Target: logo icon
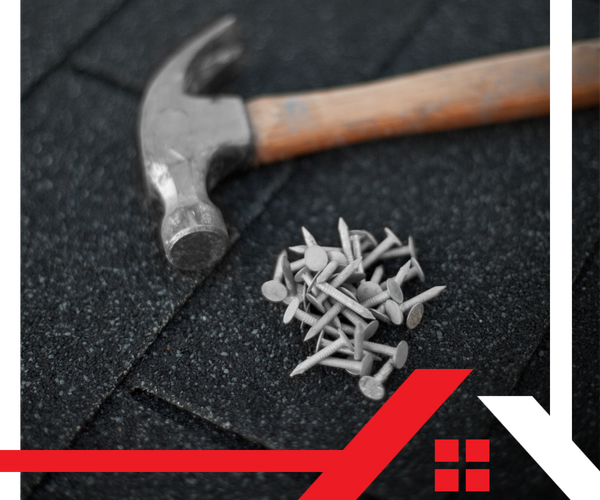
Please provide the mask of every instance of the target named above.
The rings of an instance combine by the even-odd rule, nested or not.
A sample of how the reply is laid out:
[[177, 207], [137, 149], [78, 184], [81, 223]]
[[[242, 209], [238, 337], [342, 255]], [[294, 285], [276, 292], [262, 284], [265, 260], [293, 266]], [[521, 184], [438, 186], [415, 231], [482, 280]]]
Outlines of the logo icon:
[[[465, 459], [467, 463], [489, 463], [490, 459], [490, 451], [489, 440], [483, 439], [467, 439], [465, 442]], [[487, 492], [490, 490], [489, 481], [490, 473], [489, 468], [467, 468], [465, 472], [465, 491], [470, 492]], [[459, 468], [435, 468], [435, 492], [459, 492]], [[446, 462], [459, 464], [459, 439], [440, 439], [435, 441], [435, 462]]]

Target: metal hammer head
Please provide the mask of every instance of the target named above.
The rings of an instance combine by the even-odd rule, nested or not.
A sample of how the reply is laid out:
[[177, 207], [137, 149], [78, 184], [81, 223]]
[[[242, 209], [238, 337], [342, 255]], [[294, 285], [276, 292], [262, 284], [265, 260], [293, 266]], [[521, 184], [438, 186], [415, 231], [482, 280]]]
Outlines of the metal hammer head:
[[161, 229], [161, 238], [167, 258], [175, 267], [186, 270], [197, 270], [211, 266], [222, 257], [228, 247], [228, 235], [221, 212], [209, 199], [208, 192], [220, 179], [234, 171], [236, 167], [250, 161], [253, 155], [252, 134], [243, 101], [239, 97], [200, 95], [213, 88], [230, 75], [237, 65], [243, 51], [239, 36], [239, 29], [234, 18], [228, 15], [182, 43], [158, 69], [148, 83], [141, 101], [138, 122], [138, 140], [148, 191], [159, 200], [165, 211]]

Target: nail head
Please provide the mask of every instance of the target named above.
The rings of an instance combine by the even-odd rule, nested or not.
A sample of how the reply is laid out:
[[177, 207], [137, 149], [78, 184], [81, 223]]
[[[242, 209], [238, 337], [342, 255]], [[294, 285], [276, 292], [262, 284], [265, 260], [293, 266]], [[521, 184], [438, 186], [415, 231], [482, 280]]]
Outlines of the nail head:
[[323, 248], [317, 245], [308, 247], [304, 255], [306, 265], [310, 270], [314, 272], [321, 271], [327, 264], [329, 260], [327, 253]]
[[424, 312], [424, 306], [422, 302], [413, 306], [410, 310], [407, 316], [406, 320], [406, 324], [409, 329], [413, 329], [421, 322]]
[[362, 376], [359, 381], [359, 388], [362, 394], [368, 398], [377, 401], [382, 400], [385, 396], [386, 392], [383, 384], [372, 376]]
[[406, 341], [401, 341], [398, 345], [395, 353], [393, 357], [393, 364], [396, 369], [401, 369], [405, 365], [408, 355], [408, 345]]

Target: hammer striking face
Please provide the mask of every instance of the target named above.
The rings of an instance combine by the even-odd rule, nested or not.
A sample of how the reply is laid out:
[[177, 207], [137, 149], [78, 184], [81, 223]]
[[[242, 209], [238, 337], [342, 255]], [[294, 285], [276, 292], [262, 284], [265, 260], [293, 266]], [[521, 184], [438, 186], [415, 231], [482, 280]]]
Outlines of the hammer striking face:
[[[208, 197], [208, 191], [222, 178], [250, 162], [267, 163], [347, 144], [399, 135], [438, 131], [547, 115], [549, 111], [549, 48], [545, 47], [479, 59], [373, 82], [319, 91], [255, 98], [245, 103], [239, 97], [202, 95], [216, 87], [236, 68], [243, 50], [235, 18], [228, 16], [188, 39], [170, 56], [149, 81], [141, 102], [138, 125], [139, 148], [149, 192], [158, 198], [164, 208], [161, 235], [166, 257], [175, 267], [186, 270], [197, 270], [210, 267], [224, 255], [228, 245], [227, 231], [221, 214]], [[596, 39], [573, 44], [573, 109], [598, 105], [600, 98], [600, 42]]]

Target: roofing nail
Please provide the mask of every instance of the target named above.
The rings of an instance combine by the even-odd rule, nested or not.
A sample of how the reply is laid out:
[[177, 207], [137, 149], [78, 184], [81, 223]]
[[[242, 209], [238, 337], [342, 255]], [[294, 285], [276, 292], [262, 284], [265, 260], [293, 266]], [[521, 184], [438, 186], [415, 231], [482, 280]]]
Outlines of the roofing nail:
[[402, 312], [405, 313], [418, 303], [422, 303], [437, 297], [440, 293], [446, 289], [446, 286], [435, 286], [408, 300], [404, 302], [400, 305]]
[[362, 302], [361, 301], [361, 305], [368, 307], [375, 307], [389, 299], [393, 300], [400, 304], [404, 299], [402, 291], [400, 287], [392, 277], [386, 281], [387, 289], [372, 297]]
[[324, 306], [323, 307], [323, 302], [319, 302], [316, 297], [315, 297], [311, 294], [307, 294], [306, 297], [309, 302], [320, 312], [324, 314], [326, 310]]
[[362, 377], [359, 381], [359, 388], [363, 394], [367, 397], [374, 400], [381, 400], [385, 395], [385, 388], [383, 384], [394, 369], [399, 369], [403, 367], [406, 361], [408, 354], [408, 345], [405, 341], [401, 341], [398, 345], [393, 356], [388, 359], [388, 360], [375, 375]]
[[357, 293], [357, 298], [361, 303], [373, 297], [382, 292], [382, 288], [379, 284], [369, 281], [365, 281], [358, 286]]
[[[350, 237], [352, 250], [354, 258], [356, 259], [358, 258], [362, 258], [362, 253], [360, 239], [359, 235], [355, 235]], [[363, 264], [361, 263], [358, 268], [358, 272], [364, 272]]]
[[297, 282], [303, 282], [307, 285], [306, 292], [310, 292], [315, 284], [318, 278], [318, 274], [314, 276], [310, 273], [309, 267], [304, 267], [298, 271], [294, 276], [294, 280]]
[[404, 340], [399, 342], [396, 347], [384, 345], [368, 341], [363, 342], [364, 348], [371, 352], [383, 355], [392, 359], [395, 367], [399, 369], [403, 367], [406, 361], [408, 354], [408, 343]]
[[349, 283], [344, 283], [338, 287], [340, 290], [344, 288], [350, 292], [355, 296], [357, 296], [357, 289], [353, 284]]
[[363, 327], [363, 328], [367, 326], [367, 323], [357, 314], [353, 311], [347, 308], [344, 308], [341, 312], [341, 314], [349, 320], [354, 326], [359, 325]]
[[409, 329], [413, 329], [421, 322], [423, 315], [424, 311], [424, 307], [423, 303], [418, 303], [411, 308], [407, 316], [406, 320], [406, 324]]
[[285, 285], [278, 280], [271, 280], [264, 283], [261, 287], [261, 292], [264, 298], [272, 302], [276, 303], [281, 302], [287, 297], [288, 291]]
[[410, 270], [412, 264], [412, 260], [407, 261], [403, 266], [401, 266], [396, 275], [394, 279], [399, 286], [402, 285], [406, 278], [408, 273]]
[[354, 351], [353, 356], [355, 360], [359, 361], [363, 358], [364, 354], [363, 348], [364, 340], [364, 329], [359, 325], [355, 325], [354, 342]]
[[[401, 341], [396, 347], [379, 344], [365, 340], [363, 343], [363, 349], [372, 353], [382, 355], [393, 360], [394, 366], [398, 369], [402, 368], [406, 361], [408, 354], [408, 345], [406, 341]], [[326, 346], [330, 345], [333, 341], [326, 339], [321, 339], [321, 345]]]
[[360, 376], [366, 376], [371, 372], [374, 358], [371, 353], [366, 353], [364, 357], [360, 361], [354, 360], [346, 360], [338, 358], [333, 358], [329, 357], [324, 359], [319, 362], [320, 365], [345, 369]]
[[302, 226], [301, 230], [302, 230], [303, 237], [307, 246], [310, 247], [318, 244], [317, 243], [316, 240], [312, 235], [306, 228]]
[[[333, 321], [334, 325], [339, 328], [341, 327], [341, 322], [337, 314], [335, 317], [334, 315]], [[324, 307], [325, 307], [326, 311], [328, 311], [334, 306], [327, 300], [326, 299], [323, 303]]]
[[304, 339], [304, 341], [307, 341], [319, 334], [322, 329], [327, 325], [340, 313], [344, 306], [339, 302], [335, 304], [322, 316], [318, 320], [315, 324], [311, 326]]
[[[312, 325], [316, 324], [320, 317], [317, 316], [297, 308], [294, 312], [294, 317], [302, 322], [312, 326]], [[333, 335], [338, 336], [337, 330], [334, 326], [326, 325], [323, 329], [328, 333]], [[342, 329], [344, 333], [352, 335], [354, 331], [354, 327], [349, 325], [342, 324]]]
[[371, 312], [364, 306], [355, 301], [351, 299], [328, 283], [322, 283], [316, 285], [319, 290], [330, 296], [337, 301], [355, 312], [364, 318], [371, 319], [375, 319]]
[[303, 289], [304, 285], [296, 284], [296, 295], [293, 296], [288, 293], [286, 297], [282, 302], [287, 305], [288, 305], [295, 296], [302, 296], [303, 294]]
[[424, 282], [425, 280], [425, 276], [423, 271], [417, 259], [412, 257], [411, 262], [411, 269], [409, 273], [410, 277], [407, 276], [407, 279], [412, 279], [412, 277], [418, 277], [420, 281]]
[[325, 267], [322, 271], [318, 279], [318, 283], [325, 282], [334, 274], [338, 267], [342, 266], [346, 266], [348, 262], [345, 256], [342, 252], [336, 251], [332, 251], [328, 253], [329, 261]]
[[380, 265], [375, 268], [369, 281], [373, 283], [378, 284], [380, 283], [384, 272], [384, 265]]
[[327, 253], [323, 248], [317, 245], [308, 247], [304, 255], [306, 265], [311, 271], [316, 272], [323, 270], [326, 266], [329, 260]]
[[348, 226], [342, 217], [340, 217], [338, 223], [338, 230], [343, 251], [346, 256], [347, 260], [350, 262], [354, 260], [348, 227]]
[[403, 246], [401, 240], [388, 228], [383, 228], [387, 236], [376, 248], [372, 250], [372, 252], [365, 256], [363, 263], [364, 268], [366, 269], [377, 260], [379, 256], [389, 249], [395, 244], [399, 246]]
[[[360, 259], [355, 259], [357, 260], [352, 261], [331, 281], [330, 286], [337, 288], [345, 282], [347, 278], [351, 276], [360, 263]], [[317, 296], [317, 300], [321, 302], [326, 298], [326, 294], [322, 293]]]
[[388, 260], [408, 256], [410, 255], [410, 248], [406, 245], [401, 247], [395, 248], [388, 250], [379, 256], [377, 260]]
[[290, 267], [293, 272], [296, 272], [306, 266], [306, 262], [305, 258], [303, 258], [290, 263]]
[[[367, 325], [364, 329], [363, 334], [363, 349], [373, 352], [375, 351], [366, 346], [372, 345], [377, 347], [380, 351], [379, 354], [383, 354], [387, 357], [393, 357], [395, 354], [395, 348], [389, 346], [385, 346], [369, 342], [369, 338], [371, 338], [376, 332], [379, 325], [378, 321], [373, 321]], [[321, 345], [326, 346], [332, 343], [332, 341], [324, 338], [319, 337], [318, 343]], [[349, 354], [353, 355], [354, 349]], [[381, 348], [387, 348], [384, 350]]]
[[376, 319], [377, 320], [386, 324], [392, 324], [390, 319], [387, 316], [387, 315], [380, 311], [376, 309], [371, 308], [370, 310], [373, 315]]
[[287, 253], [284, 249], [282, 252], [280, 252], [277, 258], [273, 274], [273, 276], [272, 280], [277, 281], [282, 281], [283, 279], [283, 274], [282, 263], [283, 257], [287, 255]]
[[348, 278], [352, 276], [360, 264], [361, 260], [360, 258], [357, 259], [349, 261], [351, 262], [331, 281], [330, 285], [335, 288], [339, 287], [341, 285], [346, 282]]
[[287, 255], [284, 255], [282, 258], [281, 265], [283, 274], [287, 289], [289, 294], [293, 297], [297, 295], [296, 283], [294, 280], [293, 272], [290, 265]]
[[314, 278], [307, 266], [305, 266], [298, 270], [294, 276], [294, 281], [300, 283], [304, 282], [308, 286]]
[[295, 297], [290, 303], [286, 309], [283, 319], [284, 324], [288, 324], [296, 315], [300, 302], [300, 301], [299, 297]]
[[416, 260], [417, 254], [415, 243], [413, 238], [409, 235], [408, 245], [397, 248], [392, 249], [385, 252], [379, 256], [379, 260], [387, 260], [387, 259], [410, 256]]
[[377, 401], [383, 399], [386, 394], [385, 386], [383, 385], [393, 370], [393, 363], [391, 359], [386, 362], [376, 374], [372, 376], [366, 375], [361, 377], [359, 381], [359, 388], [362, 394], [368, 398]]
[[331, 344], [303, 361], [297, 365], [290, 375], [290, 377], [303, 373], [323, 360], [331, 355], [343, 346], [347, 347], [351, 349], [353, 348], [352, 344], [342, 330], [338, 328], [339, 338]]
[[416, 260], [417, 256], [417, 251], [413, 236], [409, 236], [408, 240], [408, 244], [411, 257], [412, 258]]
[[[294, 245], [296, 246], [292, 246], [288, 247], [288, 250], [301, 255], [304, 255], [306, 249], [310, 247], [307, 245]], [[324, 246], [321, 247], [327, 251], [327, 252], [336, 251], [342, 252], [342, 248], [340, 247]]]
[[392, 300], [387, 300], [384, 302], [385, 314], [389, 317], [391, 322], [396, 325], [402, 324], [404, 317], [399, 305], [396, 301]]
[[373, 234], [368, 231], [364, 230], [350, 230], [349, 233], [350, 237], [357, 235], [361, 238], [361, 250], [364, 251], [368, 249], [374, 248], [378, 245], [378, 241], [376, 239]]
[[344, 286], [340, 286], [338, 289], [339, 291], [343, 293], [351, 299], [357, 302], [358, 302], [356, 295], [354, 293]]
[[366, 274], [363, 272], [356, 272], [347, 277], [345, 282], [350, 283], [362, 283], [366, 277]]
[[372, 337], [376, 332], [379, 326], [379, 322], [375, 320], [369, 323], [366, 327], [362, 328], [358, 325], [355, 329], [354, 339], [353, 341], [355, 349], [354, 352], [354, 359], [358, 360], [362, 358], [364, 349], [364, 345], [366, 341]]
[[[353, 350], [350, 349], [345, 347], [343, 347], [336, 351], [338, 354], [345, 355], [349, 357], [348, 359], [352, 360], [353, 358]], [[374, 361], [382, 361], [382, 358], [374, 354], [367, 351], [365, 354], [366, 355], [367, 353], [372, 355]], [[351, 369], [347, 371], [353, 375], [357, 375], [359, 373], [357, 373]], [[324, 343], [331, 343], [332, 341], [324, 339], [323, 344], [324, 345], [329, 345]], [[326, 358], [329, 359], [336, 359], [334, 358]], [[317, 349], [314, 351], [316, 352], [319, 350]]]

